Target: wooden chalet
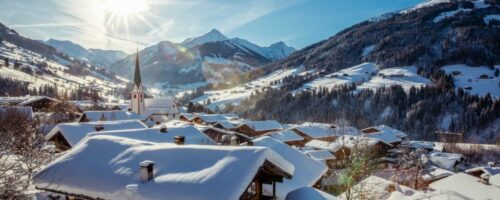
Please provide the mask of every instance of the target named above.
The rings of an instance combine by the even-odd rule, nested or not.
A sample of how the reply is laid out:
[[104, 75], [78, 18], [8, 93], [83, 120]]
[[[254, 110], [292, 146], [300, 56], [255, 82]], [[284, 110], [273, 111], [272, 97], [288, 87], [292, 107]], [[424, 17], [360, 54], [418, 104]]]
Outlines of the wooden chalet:
[[278, 131], [280, 131], [283, 129], [281, 125], [281, 124], [276, 121], [272, 120], [267, 120], [265, 121], [246, 121], [241, 124], [235, 128], [236, 133], [237, 132], [242, 133], [250, 137], [255, 137], [263, 135], [267, 133]]
[[434, 132], [436, 133], [437, 137], [440, 142], [451, 143], [460, 143], [464, 141], [464, 133], [462, 132], [453, 132], [439, 131]]
[[18, 104], [20, 106], [27, 106], [32, 107], [33, 111], [36, 112], [44, 112], [48, 111], [55, 105], [59, 102], [59, 100], [52, 98], [44, 96], [37, 96], [39, 97], [35, 97], [29, 98], [29, 99]]

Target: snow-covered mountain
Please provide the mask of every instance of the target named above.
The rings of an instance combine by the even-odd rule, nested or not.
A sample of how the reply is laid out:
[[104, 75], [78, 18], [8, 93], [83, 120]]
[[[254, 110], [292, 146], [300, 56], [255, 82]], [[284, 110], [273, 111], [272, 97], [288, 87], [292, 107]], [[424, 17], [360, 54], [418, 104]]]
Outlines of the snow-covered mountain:
[[[101, 69], [97, 68], [93, 68], [76, 58], [69, 56], [42, 42], [30, 39], [19, 34], [14, 30], [0, 24], [0, 58], [2, 58], [0, 62], [0, 76], [6, 78], [27, 83], [29, 88], [33, 89], [37, 89], [44, 86], [57, 87], [61, 93], [74, 91], [79, 88], [97, 88], [103, 96], [109, 95], [114, 92], [117, 88], [125, 88], [125, 82]], [[74, 52], [78, 52], [82, 49], [74, 48]]]
[[[211, 82], [227, 83], [228, 82], [240, 82], [240, 75], [245, 72], [251, 71], [255, 68], [271, 62], [277, 59], [287, 56], [296, 50], [281, 42], [279, 42], [268, 47], [262, 47], [243, 39], [235, 38], [231, 40], [215, 28], [209, 32], [199, 37], [190, 38], [179, 44], [168, 41], [163, 41], [140, 51], [140, 59], [144, 81], [149, 84], [159, 83], [165, 86], [191, 84], [202, 85]], [[132, 77], [135, 56], [131, 55], [113, 64], [109, 69], [125, 77]]]
[[270, 46], [266, 47], [262, 47], [255, 44], [247, 40], [239, 38], [232, 38], [231, 41], [238, 44], [250, 49], [256, 52], [269, 59], [274, 60], [278, 60], [286, 57], [292, 53], [296, 51], [296, 49], [292, 47], [288, 46], [283, 42], [281, 41], [270, 45]]
[[105, 68], [117, 61], [124, 58], [127, 54], [125, 52], [117, 50], [111, 50], [91, 49], [87, 49], [78, 44], [65, 40], [66, 41], [50, 39], [45, 42], [45, 44], [52, 46], [57, 49], [57, 50], [70, 56], [87, 62], [92, 65], [99, 67], [103, 67]]
[[192, 38], [189, 38], [182, 42], [181, 44], [188, 48], [189, 48], [202, 44], [210, 42], [215, 42], [228, 40], [230, 38], [228, 38], [218, 30], [216, 29], [212, 29], [211, 31], [201, 36]]

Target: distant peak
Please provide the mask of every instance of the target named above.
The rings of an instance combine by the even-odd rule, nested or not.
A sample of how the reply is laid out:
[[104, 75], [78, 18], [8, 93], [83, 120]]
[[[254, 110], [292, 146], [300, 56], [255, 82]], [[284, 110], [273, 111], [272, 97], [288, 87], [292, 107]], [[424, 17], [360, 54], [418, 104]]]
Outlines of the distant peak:
[[230, 39], [228, 38], [218, 30], [215, 28], [201, 36], [187, 39], [183, 42], [183, 44], [189, 47], [190, 47], [206, 43], [211, 42], [224, 41]]

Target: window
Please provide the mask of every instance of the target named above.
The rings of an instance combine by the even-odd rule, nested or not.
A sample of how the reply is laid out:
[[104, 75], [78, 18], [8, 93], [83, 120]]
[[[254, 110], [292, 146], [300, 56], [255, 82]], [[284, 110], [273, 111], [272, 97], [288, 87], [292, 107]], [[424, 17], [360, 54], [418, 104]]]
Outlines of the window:
[[134, 94], [133, 96], [134, 100], [136, 98], [136, 94]]

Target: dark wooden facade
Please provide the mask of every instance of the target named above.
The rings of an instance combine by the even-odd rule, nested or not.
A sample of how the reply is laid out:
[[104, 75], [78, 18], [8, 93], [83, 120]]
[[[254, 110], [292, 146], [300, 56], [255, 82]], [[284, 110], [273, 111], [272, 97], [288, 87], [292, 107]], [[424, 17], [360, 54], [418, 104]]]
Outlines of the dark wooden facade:
[[279, 129], [265, 130], [257, 131], [245, 124], [244, 124], [242, 125], [241, 125], [234, 130], [237, 132], [242, 133], [250, 137], [255, 137], [263, 135], [267, 133], [278, 131], [279, 131]]

